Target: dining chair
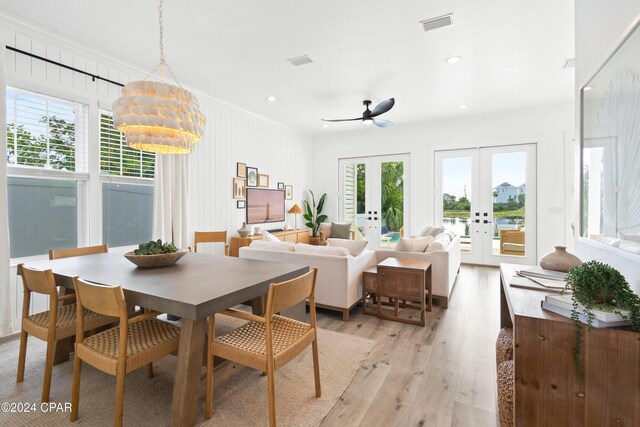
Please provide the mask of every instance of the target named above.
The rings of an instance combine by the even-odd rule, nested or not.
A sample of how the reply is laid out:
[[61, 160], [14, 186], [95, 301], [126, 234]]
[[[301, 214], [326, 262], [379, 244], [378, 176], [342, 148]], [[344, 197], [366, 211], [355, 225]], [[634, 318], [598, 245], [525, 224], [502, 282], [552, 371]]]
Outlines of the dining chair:
[[224, 243], [224, 247], [225, 255], [228, 256], [229, 254], [229, 246], [227, 242], [227, 231], [201, 232], [196, 231], [194, 235], [194, 244], [188, 247], [189, 251], [194, 251], [192, 252], [197, 253], [197, 248], [199, 243]]
[[[78, 319], [77, 326], [71, 400], [72, 406], [70, 421], [78, 420], [80, 382], [82, 361], [108, 374], [116, 376], [116, 394], [114, 426], [122, 426], [123, 420], [125, 375], [145, 365], [149, 368], [153, 361], [178, 350], [180, 328], [174, 325], [156, 318], [160, 313], [151, 311], [132, 318], [128, 317], [127, 306], [121, 286], [107, 286], [89, 283], [74, 276], [73, 281], [76, 290]], [[119, 318], [119, 325], [85, 338], [82, 313], [86, 311], [96, 312], [104, 315]], [[148, 369], [148, 373], [152, 375], [152, 371]]]
[[108, 246], [107, 244], [92, 246], [76, 248], [60, 249], [49, 249], [49, 259], [52, 260], [64, 258], [80, 256], [89, 255], [108, 252]]
[[[214, 356], [217, 356], [266, 373], [268, 380], [269, 423], [272, 427], [276, 425], [274, 375], [276, 370], [282, 367], [311, 344], [312, 348], [316, 397], [321, 397], [320, 373], [319, 369], [315, 304], [314, 297], [317, 270], [314, 266], [307, 274], [288, 281], [270, 284], [267, 298], [266, 315], [262, 317], [237, 310], [226, 310], [219, 313], [250, 321], [242, 326], [226, 334], [215, 337], [215, 316], [209, 316], [206, 391], [205, 418], [210, 419], [212, 415], [213, 377]], [[310, 324], [285, 317], [277, 314], [308, 298], [310, 313]]]
[[[55, 281], [52, 270], [34, 270], [19, 263], [18, 270], [22, 280], [24, 293], [22, 311], [22, 320], [17, 378], [16, 382], [21, 383], [24, 379], [25, 362], [28, 338], [28, 334], [47, 342], [44, 377], [41, 400], [45, 402], [49, 401], [53, 363], [56, 345], [58, 341], [74, 336], [77, 330], [76, 326], [77, 312], [74, 293], [62, 296], [58, 295]], [[114, 319], [92, 312], [87, 312], [80, 323], [87, 329], [94, 329], [112, 323]], [[42, 294], [49, 297], [49, 310], [31, 315], [29, 313], [32, 293]], [[59, 304], [61, 301], [68, 304]]]

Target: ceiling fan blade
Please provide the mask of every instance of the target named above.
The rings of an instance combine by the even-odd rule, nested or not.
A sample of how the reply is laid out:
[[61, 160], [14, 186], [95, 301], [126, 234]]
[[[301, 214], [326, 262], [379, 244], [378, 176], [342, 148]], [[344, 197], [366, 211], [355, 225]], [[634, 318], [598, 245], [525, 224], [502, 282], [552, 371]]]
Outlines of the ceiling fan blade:
[[358, 117], [360, 118], [346, 119], [321, 119], [322, 121], [329, 122], [335, 122], [354, 121], [361, 121], [362, 119], [362, 117]]
[[371, 117], [375, 117], [379, 115], [383, 114], [387, 112], [394, 106], [395, 102], [394, 97], [389, 99], [381, 102], [375, 107], [370, 116]]
[[390, 126], [393, 125], [393, 122], [384, 119], [374, 118], [373, 121], [374, 125], [375, 125], [381, 128], [385, 128]]

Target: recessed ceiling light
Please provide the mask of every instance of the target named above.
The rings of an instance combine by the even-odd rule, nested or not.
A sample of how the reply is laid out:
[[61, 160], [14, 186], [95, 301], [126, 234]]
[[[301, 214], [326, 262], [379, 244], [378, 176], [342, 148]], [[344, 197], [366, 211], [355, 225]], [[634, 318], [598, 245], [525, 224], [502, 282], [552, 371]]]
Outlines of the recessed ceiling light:
[[457, 107], [460, 109], [464, 109], [468, 108], [468, 105], [464, 104], [460, 105]]
[[276, 101], [276, 97], [274, 96], [268, 96], [266, 99], [270, 102], [274, 102]]
[[458, 62], [462, 59], [461, 58], [460, 56], [451, 56], [453, 57], [449, 57], [444, 61], [449, 64], [453, 64]]
[[327, 124], [323, 124], [322, 126], [323, 128], [327, 128], [330, 126]]
[[589, 91], [593, 88], [590, 86], [585, 86], [583, 89], [583, 91]]

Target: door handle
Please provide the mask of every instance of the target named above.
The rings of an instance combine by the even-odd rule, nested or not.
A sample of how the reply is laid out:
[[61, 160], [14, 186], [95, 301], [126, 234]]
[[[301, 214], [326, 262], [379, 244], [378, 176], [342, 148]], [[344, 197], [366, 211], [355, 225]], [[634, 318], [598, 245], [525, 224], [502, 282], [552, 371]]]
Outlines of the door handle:
[[366, 219], [370, 220], [373, 218], [369, 217]]
[[478, 223], [480, 223], [480, 221], [481, 220], [477, 219], [473, 222]]
[[484, 222], [484, 224], [487, 224], [492, 222], [485, 219]]

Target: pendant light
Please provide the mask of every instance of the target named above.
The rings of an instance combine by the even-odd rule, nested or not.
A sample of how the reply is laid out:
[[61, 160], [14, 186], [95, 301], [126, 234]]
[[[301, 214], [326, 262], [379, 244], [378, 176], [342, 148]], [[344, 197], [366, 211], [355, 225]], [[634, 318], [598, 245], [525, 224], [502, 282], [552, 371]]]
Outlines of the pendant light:
[[[196, 143], [202, 140], [206, 120], [200, 110], [198, 101], [190, 92], [183, 88], [165, 60], [163, 40], [163, 0], [159, 0], [160, 62], [147, 76], [143, 81], [130, 82], [123, 87], [122, 96], [113, 103], [114, 123], [117, 129], [124, 133], [128, 146], [138, 150], [164, 154], [187, 154], [192, 152]], [[164, 79], [167, 71], [177, 85], [166, 83]], [[147, 80], [157, 72], [160, 82]]]

